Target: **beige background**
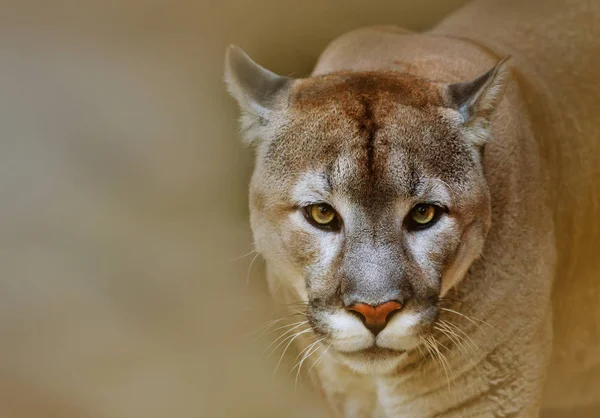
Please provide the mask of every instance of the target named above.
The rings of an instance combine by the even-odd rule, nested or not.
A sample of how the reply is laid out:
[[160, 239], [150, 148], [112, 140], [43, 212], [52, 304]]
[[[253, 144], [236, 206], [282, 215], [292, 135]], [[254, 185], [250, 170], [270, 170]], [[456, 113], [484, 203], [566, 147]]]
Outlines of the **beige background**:
[[276, 314], [265, 295], [260, 260], [251, 269], [250, 285], [245, 284], [252, 255], [238, 259], [253, 248], [247, 222], [247, 185], [253, 153], [240, 145], [235, 126], [237, 110], [222, 86], [223, 50], [228, 43], [240, 44], [260, 63], [282, 74], [307, 75], [323, 47], [338, 34], [368, 24], [396, 24], [415, 29], [425, 29], [465, 1], [461, 0], [297, 1], [290, 0], [216, 1], [118, 0], [31, 2], [0, 0], [0, 418], [275, 417], [319, 417], [320, 406], [302, 386], [295, 394], [288, 362], [273, 379], [274, 361], [259, 360], [266, 341], [251, 342], [245, 334]]

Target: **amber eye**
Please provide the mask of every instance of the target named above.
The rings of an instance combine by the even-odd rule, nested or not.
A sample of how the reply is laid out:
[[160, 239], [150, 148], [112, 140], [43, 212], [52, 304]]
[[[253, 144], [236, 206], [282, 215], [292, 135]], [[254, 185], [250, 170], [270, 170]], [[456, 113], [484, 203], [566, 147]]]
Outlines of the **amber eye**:
[[441, 210], [438, 206], [431, 204], [417, 204], [411, 211], [409, 216], [411, 225], [416, 228], [421, 228], [433, 225], [439, 217]]
[[331, 229], [337, 229], [339, 226], [339, 218], [335, 210], [328, 204], [321, 203], [308, 206], [304, 209], [308, 220], [315, 226], [320, 228]]

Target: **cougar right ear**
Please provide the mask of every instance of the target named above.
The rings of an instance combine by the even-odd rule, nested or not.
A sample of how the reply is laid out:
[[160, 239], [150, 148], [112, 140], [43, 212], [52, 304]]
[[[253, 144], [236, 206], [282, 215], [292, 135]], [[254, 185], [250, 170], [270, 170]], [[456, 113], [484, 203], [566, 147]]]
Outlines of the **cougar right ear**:
[[474, 135], [474, 142], [482, 146], [487, 140], [488, 135], [487, 128], [492, 115], [497, 109], [502, 99], [510, 77], [510, 72], [508, 62], [511, 57], [506, 57], [499, 62], [487, 72], [475, 79], [470, 81], [451, 84], [447, 88], [452, 107], [459, 111], [463, 118], [464, 125], [472, 131]]
[[257, 131], [259, 127], [268, 124], [271, 114], [279, 108], [283, 102], [282, 96], [289, 86], [292, 80], [291, 78], [280, 76], [262, 67], [256, 63], [239, 47], [231, 45], [226, 49], [225, 68], [225, 79], [229, 92], [237, 101], [242, 111], [242, 128], [245, 132], [246, 141], [250, 142], [259, 135]]

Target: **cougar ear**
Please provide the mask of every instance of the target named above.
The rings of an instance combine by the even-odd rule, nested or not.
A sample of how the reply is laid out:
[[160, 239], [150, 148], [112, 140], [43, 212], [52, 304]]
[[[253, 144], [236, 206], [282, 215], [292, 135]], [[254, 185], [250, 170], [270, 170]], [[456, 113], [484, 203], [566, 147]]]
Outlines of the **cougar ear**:
[[450, 84], [447, 89], [451, 103], [451, 107], [459, 111], [463, 118], [465, 126], [472, 128], [475, 134], [475, 142], [481, 145], [487, 141], [487, 130], [489, 123], [491, 117], [498, 107], [504, 95], [505, 89], [510, 76], [510, 72], [508, 62], [511, 57], [505, 57], [491, 69], [477, 78], [471, 81]]
[[260, 128], [268, 124], [270, 118], [275, 111], [282, 107], [285, 102], [284, 94], [293, 79], [280, 76], [262, 67], [256, 63], [239, 47], [231, 45], [226, 49], [225, 66], [225, 79], [229, 92], [238, 102], [242, 111], [241, 121], [246, 141], [251, 142], [257, 137], [261, 136]]

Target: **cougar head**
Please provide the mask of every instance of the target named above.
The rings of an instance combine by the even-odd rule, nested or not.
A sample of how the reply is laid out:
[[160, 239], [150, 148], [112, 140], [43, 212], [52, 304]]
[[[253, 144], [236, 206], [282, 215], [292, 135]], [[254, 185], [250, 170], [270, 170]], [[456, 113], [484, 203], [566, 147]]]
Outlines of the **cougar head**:
[[475, 80], [452, 84], [396, 72], [340, 72], [300, 79], [279, 76], [257, 65], [238, 47], [229, 47], [226, 56], [226, 81], [230, 92], [241, 105], [244, 139], [256, 148], [256, 162], [250, 189], [251, 224], [257, 249], [262, 254], [271, 273], [308, 305], [307, 314], [313, 331], [328, 340], [334, 353], [359, 372], [382, 373], [391, 370], [402, 353], [417, 346], [422, 336], [427, 335], [439, 314], [439, 299], [462, 280], [473, 261], [480, 255], [491, 223], [490, 196], [483, 168], [483, 152], [490, 135], [490, 118], [501, 101], [508, 73], [505, 59]]

